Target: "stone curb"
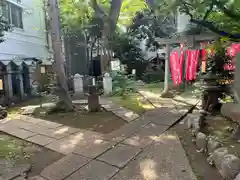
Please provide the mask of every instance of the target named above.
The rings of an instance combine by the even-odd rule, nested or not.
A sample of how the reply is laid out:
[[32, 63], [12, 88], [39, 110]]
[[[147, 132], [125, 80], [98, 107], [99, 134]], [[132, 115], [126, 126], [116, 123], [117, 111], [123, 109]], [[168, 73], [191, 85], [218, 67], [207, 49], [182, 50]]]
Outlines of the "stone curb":
[[199, 132], [199, 126], [196, 127], [196, 119], [198, 115], [199, 114], [191, 114], [185, 117], [189, 119], [186, 119], [188, 126], [194, 133], [193, 132], [193, 137], [196, 136], [196, 142], [197, 151], [200, 152], [204, 153], [208, 156], [207, 160], [210, 165], [214, 165], [217, 169], [219, 173], [224, 179], [229, 180], [240, 180], [240, 159], [234, 155], [233, 155], [229, 153], [227, 148], [223, 147], [222, 147], [221, 143], [209, 136], [201, 132]]
[[[139, 115], [128, 109], [120, 106], [116, 104], [111, 101], [104, 98], [101, 98], [100, 101], [101, 107], [105, 109], [107, 111], [111, 112], [115, 115], [127, 122], [131, 122], [139, 118]], [[82, 104], [84, 105], [88, 103], [87, 100], [76, 100], [72, 102], [75, 104]]]

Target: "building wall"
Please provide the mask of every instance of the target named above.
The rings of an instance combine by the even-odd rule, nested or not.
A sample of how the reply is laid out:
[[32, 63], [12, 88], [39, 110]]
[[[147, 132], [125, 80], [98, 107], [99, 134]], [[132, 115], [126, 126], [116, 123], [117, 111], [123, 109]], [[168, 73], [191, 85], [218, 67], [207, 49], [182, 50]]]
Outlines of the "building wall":
[[31, 57], [40, 58], [46, 60], [50, 55], [49, 50], [47, 44], [45, 27], [45, 15], [43, 7], [43, 0], [21, 0], [21, 3], [18, 3], [19, 0], [6, 0], [17, 5], [18, 6], [23, 8], [23, 12], [22, 16], [23, 22], [23, 29], [17, 28], [13, 28], [12, 32], [5, 32], [5, 41], [0, 44], [0, 60], [10, 60], [17, 57]]

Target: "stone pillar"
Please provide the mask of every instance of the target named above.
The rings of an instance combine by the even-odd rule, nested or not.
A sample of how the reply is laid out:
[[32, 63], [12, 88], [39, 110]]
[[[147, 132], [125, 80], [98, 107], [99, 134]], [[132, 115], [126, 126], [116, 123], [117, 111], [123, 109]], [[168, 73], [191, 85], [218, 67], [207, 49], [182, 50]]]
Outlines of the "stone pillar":
[[112, 92], [112, 79], [109, 74], [110, 73], [105, 73], [103, 79], [103, 85], [104, 91], [104, 95], [110, 95]]
[[79, 94], [79, 95], [83, 94], [83, 76], [79, 74], [75, 74], [74, 77], [73, 81], [74, 83], [74, 90], [75, 94]]
[[19, 83], [20, 91], [20, 93], [22, 99], [25, 95], [23, 81], [22, 70], [23, 68], [21, 64], [19, 67], [19, 74], [18, 75], [19, 81], [20, 85]]
[[8, 94], [8, 98], [11, 99], [13, 96], [12, 81], [12, 76], [11, 72], [12, 74], [11, 65], [10, 63], [7, 65], [6, 72], [7, 70], [6, 83], [5, 89], [6, 87], [6, 93]]
[[96, 86], [90, 85], [88, 91], [88, 107], [90, 112], [96, 112], [100, 111], [101, 107], [99, 103], [99, 94], [98, 96]]

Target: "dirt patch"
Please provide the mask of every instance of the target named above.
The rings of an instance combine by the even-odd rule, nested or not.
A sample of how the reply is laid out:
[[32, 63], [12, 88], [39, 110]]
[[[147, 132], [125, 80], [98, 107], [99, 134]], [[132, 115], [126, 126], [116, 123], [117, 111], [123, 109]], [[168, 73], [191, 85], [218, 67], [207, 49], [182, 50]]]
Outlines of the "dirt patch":
[[[11, 166], [2, 168], [0, 168], [0, 176], [7, 172], [11, 172], [12, 169], [14, 171], [13, 167], [15, 168], [23, 164], [29, 164], [31, 165], [31, 169], [29, 173], [28, 172], [28, 176], [33, 176], [37, 175], [47, 166], [60, 159], [60, 158], [64, 156], [61, 154], [47, 149], [19, 139], [3, 133], [0, 133], [0, 161], [3, 162], [9, 162], [7, 163], [12, 165]], [[8, 168], [10, 169], [5, 169]]]
[[176, 126], [171, 129], [172, 130], [176, 131], [178, 135], [185, 150], [187, 156], [195, 174], [196, 174], [198, 180], [222, 180], [222, 178], [215, 168], [209, 165], [206, 159], [206, 155], [202, 153], [197, 152], [195, 143], [192, 142], [192, 135], [189, 129], [186, 129], [186, 125], [177, 124]]
[[70, 112], [56, 113], [50, 114], [46, 113], [47, 110], [43, 108], [37, 108], [34, 113], [33, 116], [35, 117], [44, 119], [50, 121], [56, 122], [68, 126], [76, 128], [85, 129], [102, 133], [106, 134], [118, 129], [126, 123], [125, 121], [115, 115], [111, 112], [102, 111], [100, 112], [89, 112], [81, 110], [78, 110], [74, 112]]

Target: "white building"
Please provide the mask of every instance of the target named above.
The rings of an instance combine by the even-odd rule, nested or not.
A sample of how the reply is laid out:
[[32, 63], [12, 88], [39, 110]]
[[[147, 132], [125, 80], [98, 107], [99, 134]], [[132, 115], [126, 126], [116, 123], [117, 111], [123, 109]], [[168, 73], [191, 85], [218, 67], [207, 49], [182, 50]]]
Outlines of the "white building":
[[0, 60], [2, 68], [1, 77], [3, 84], [4, 91], [4, 95], [11, 99], [13, 96], [23, 97], [32, 92], [33, 80], [33, 72], [36, 66], [36, 60], [42, 60], [43, 64], [50, 64], [51, 55], [49, 45], [49, 37], [46, 32], [46, 17], [44, 9], [44, 0], [0, 0], [4, 2], [0, 7], [0, 12], [8, 21], [13, 27], [11, 31], [5, 33], [4, 37], [5, 41], [0, 44]]

